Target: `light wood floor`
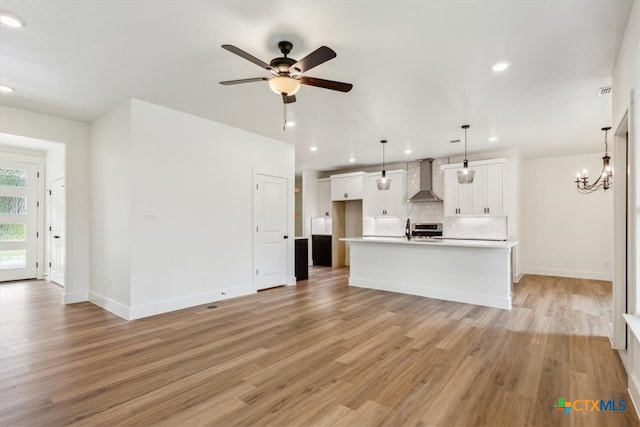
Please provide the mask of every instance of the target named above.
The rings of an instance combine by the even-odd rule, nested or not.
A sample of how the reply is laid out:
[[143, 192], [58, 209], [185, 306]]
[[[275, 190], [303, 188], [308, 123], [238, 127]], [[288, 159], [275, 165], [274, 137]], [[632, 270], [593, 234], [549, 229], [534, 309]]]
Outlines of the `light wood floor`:
[[[59, 288], [43, 281], [1, 285], [0, 425], [41, 426], [83, 425], [352, 426], [508, 426], [639, 425], [626, 392], [627, 380], [622, 364], [606, 338], [611, 294], [609, 282], [528, 276], [515, 287], [514, 309], [510, 311], [347, 287], [347, 269], [313, 269], [311, 279], [289, 288], [279, 288], [219, 303], [214, 310], [202, 306], [128, 323], [89, 303], [61, 306]], [[558, 399], [627, 400], [626, 412], [572, 412], [565, 416], [552, 408]]]

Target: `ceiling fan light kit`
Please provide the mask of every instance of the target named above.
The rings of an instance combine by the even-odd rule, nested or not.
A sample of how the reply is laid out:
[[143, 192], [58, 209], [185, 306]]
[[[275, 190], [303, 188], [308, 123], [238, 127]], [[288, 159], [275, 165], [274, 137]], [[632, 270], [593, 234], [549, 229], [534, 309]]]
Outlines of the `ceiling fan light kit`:
[[278, 94], [291, 95], [295, 95], [298, 91], [300, 87], [300, 82], [297, 80], [292, 78], [286, 77], [277, 76], [270, 79], [269, 81], [269, 85], [272, 91]]

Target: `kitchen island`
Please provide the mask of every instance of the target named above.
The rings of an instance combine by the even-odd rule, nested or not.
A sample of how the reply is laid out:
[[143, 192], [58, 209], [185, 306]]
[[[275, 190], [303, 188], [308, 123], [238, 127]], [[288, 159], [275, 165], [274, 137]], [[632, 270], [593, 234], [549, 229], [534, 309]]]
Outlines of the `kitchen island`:
[[359, 287], [409, 294], [445, 300], [506, 309], [511, 309], [511, 298], [512, 276], [511, 260], [512, 248], [518, 243], [513, 241], [458, 240], [450, 239], [408, 240], [403, 238], [364, 237], [340, 239], [350, 244], [350, 270], [349, 285]]

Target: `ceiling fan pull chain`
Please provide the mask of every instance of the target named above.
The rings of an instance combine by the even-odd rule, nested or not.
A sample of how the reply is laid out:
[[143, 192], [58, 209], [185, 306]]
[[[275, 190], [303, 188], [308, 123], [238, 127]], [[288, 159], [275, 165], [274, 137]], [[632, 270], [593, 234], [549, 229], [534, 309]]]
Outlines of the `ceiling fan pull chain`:
[[287, 122], [286, 117], [287, 117], [286, 112], [286, 103], [283, 103], [283, 131], [286, 131], [286, 126]]

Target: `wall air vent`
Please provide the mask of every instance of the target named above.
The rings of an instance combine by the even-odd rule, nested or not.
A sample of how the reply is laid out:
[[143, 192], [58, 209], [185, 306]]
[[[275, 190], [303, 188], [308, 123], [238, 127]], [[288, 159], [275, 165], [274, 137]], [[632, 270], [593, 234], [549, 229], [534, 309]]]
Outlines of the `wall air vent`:
[[598, 96], [607, 95], [611, 93], [612, 89], [611, 85], [606, 87], [603, 87], [599, 88], [597, 92]]

